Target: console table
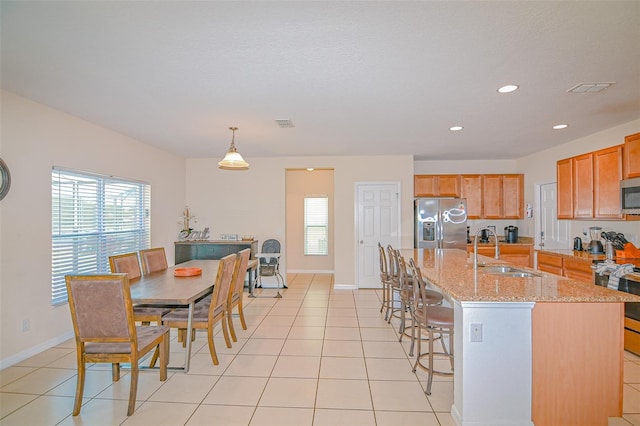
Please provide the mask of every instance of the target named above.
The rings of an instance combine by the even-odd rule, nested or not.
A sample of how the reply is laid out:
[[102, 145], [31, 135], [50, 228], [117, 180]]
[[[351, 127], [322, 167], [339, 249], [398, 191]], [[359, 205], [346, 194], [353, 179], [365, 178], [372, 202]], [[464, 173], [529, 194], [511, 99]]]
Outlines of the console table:
[[258, 251], [258, 240], [244, 241], [214, 240], [209, 241], [179, 241], [174, 243], [175, 253], [175, 264], [183, 263], [189, 260], [200, 259], [220, 259], [228, 254], [235, 253], [247, 248], [251, 249], [250, 259], [255, 259], [255, 255]]

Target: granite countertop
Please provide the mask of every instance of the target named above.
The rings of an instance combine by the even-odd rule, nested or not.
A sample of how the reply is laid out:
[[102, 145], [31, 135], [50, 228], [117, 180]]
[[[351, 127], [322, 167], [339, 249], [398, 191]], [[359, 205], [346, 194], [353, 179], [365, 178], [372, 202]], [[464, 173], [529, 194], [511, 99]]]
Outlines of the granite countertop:
[[[400, 251], [407, 261], [412, 257], [421, 270], [423, 277], [438, 287], [445, 294], [458, 301], [515, 302], [629, 302], [640, 302], [640, 296], [633, 295], [578, 281], [525, 267], [515, 266], [516, 268], [529, 271], [542, 276], [538, 277], [511, 277], [488, 274], [480, 267], [474, 272], [472, 255], [463, 250], [451, 249], [404, 249]], [[488, 265], [509, 263], [484, 256], [477, 257]]]
[[258, 240], [185, 240], [183, 241], [175, 241], [176, 244], [181, 244], [185, 243], [192, 244], [196, 243], [209, 244], [232, 244], [230, 245], [237, 244], [246, 244], [251, 243], [256, 241]]

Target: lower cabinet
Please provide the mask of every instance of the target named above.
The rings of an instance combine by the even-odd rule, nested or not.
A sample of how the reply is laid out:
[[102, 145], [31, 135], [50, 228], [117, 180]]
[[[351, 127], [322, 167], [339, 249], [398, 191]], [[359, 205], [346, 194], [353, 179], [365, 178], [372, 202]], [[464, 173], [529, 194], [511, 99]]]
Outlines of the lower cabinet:
[[589, 283], [593, 283], [593, 271], [591, 267], [592, 262], [589, 260], [574, 258], [549, 252], [537, 251], [537, 269], [542, 271], [559, 275], [572, 279]]
[[[500, 260], [512, 263], [519, 266], [532, 267], [533, 265], [533, 245], [529, 244], [499, 244], [500, 256]], [[495, 256], [495, 245], [483, 245], [478, 247], [478, 254], [484, 256], [491, 257]], [[468, 244], [468, 252], [473, 252], [473, 244]]]

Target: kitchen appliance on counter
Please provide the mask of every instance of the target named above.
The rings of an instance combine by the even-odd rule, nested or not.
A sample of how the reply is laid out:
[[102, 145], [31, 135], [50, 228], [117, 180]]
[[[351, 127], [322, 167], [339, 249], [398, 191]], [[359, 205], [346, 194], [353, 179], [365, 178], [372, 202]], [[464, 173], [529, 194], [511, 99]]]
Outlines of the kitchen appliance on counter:
[[591, 239], [587, 248], [587, 251], [592, 254], [603, 254], [604, 250], [603, 245], [600, 240], [602, 229], [601, 227], [589, 227], [590, 240]]
[[573, 250], [578, 251], [582, 251], [583, 249], [582, 241], [581, 237], [575, 237], [574, 240]]
[[508, 226], [504, 228], [505, 236], [505, 242], [508, 243], [517, 243], [518, 241], [518, 227], [516, 226]]
[[489, 231], [486, 229], [481, 229], [479, 243], [488, 243], [489, 241]]
[[414, 202], [414, 248], [457, 248], [466, 251], [467, 239], [466, 229], [467, 225], [467, 216], [466, 199], [456, 198], [416, 198]]

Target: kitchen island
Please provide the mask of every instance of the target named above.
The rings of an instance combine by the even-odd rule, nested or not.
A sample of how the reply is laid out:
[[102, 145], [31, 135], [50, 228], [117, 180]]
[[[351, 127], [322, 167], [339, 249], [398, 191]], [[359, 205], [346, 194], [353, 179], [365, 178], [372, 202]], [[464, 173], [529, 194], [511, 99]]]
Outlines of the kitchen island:
[[[640, 301], [639, 297], [551, 274], [524, 268], [537, 276], [513, 277], [490, 274], [483, 267], [473, 270], [472, 254], [459, 250], [421, 250], [407, 249], [400, 252], [407, 258], [412, 257], [427, 281], [443, 293], [454, 309], [454, 397], [452, 416], [458, 425], [608, 425], [608, 417], [620, 417], [622, 413], [623, 359], [623, 335], [624, 301]], [[479, 341], [471, 342], [471, 327], [483, 329]], [[487, 265], [501, 261], [479, 256]]]

